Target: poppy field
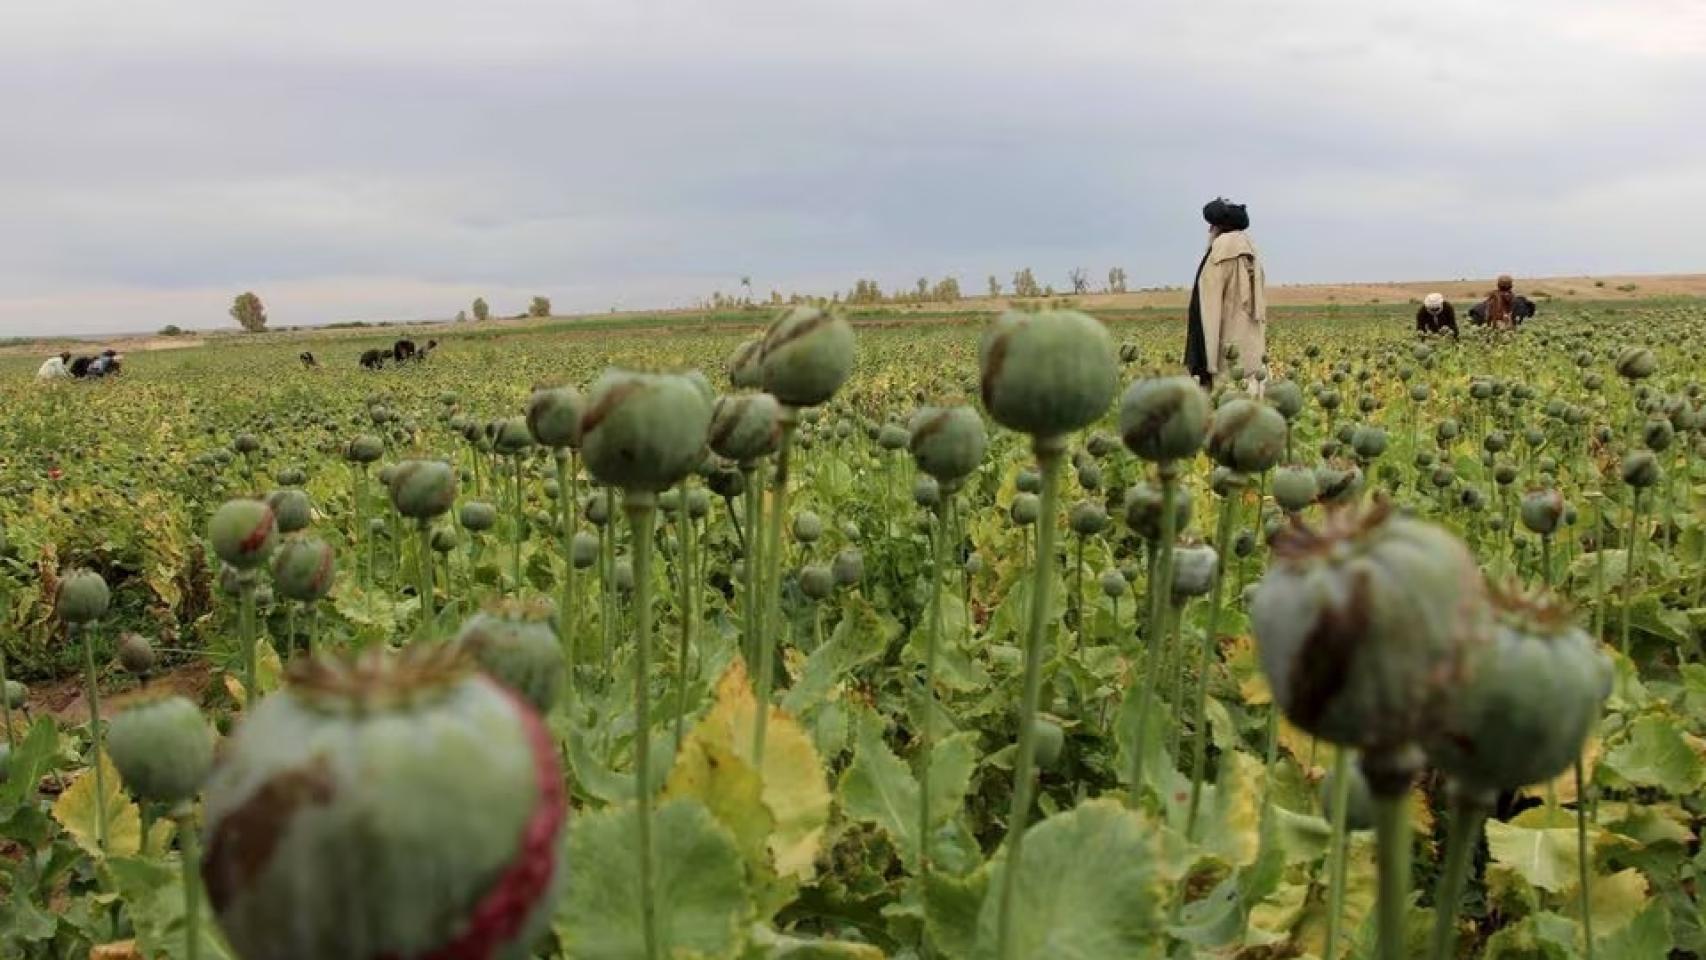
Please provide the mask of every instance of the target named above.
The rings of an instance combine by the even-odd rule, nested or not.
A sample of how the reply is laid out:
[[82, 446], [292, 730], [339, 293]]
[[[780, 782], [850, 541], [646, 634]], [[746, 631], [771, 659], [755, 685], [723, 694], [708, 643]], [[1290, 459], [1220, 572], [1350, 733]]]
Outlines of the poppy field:
[[[1514, 332], [1419, 340], [1393, 311], [1276, 311], [1265, 358], [1224, 358], [1252, 381], [1205, 392], [1178, 373], [1179, 324], [1158, 314], [1092, 316], [1061, 308], [918, 321], [799, 308], [693, 322], [446, 333], [428, 361], [364, 372], [353, 358], [380, 341], [272, 334], [129, 357], [122, 377], [95, 383], [36, 384], [33, 357], [0, 358], [0, 706], [0, 958], [579, 960], [1120, 960], [1124, 958], [1618, 960], [1706, 957], [1706, 400], [1701, 381], [1706, 308], [1681, 300], [1560, 306]], [[308, 345], [329, 362], [306, 370], [294, 358]]]

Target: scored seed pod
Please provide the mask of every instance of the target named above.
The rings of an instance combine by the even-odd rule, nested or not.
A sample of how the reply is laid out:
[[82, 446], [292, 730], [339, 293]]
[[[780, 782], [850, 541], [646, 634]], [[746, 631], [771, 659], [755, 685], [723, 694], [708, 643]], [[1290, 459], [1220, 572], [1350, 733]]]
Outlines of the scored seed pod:
[[941, 501], [940, 485], [936, 479], [926, 474], [920, 474], [914, 481], [912, 495], [915, 505], [927, 509], [931, 509], [937, 506]]
[[512, 417], [496, 422], [491, 436], [493, 448], [498, 454], [505, 456], [517, 456], [525, 452], [534, 445], [532, 434], [525, 417]]
[[801, 591], [809, 600], [820, 601], [831, 596], [836, 585], [834, 573], [830, 568], [819, 564], [812, 564], [802, 567], [799, 573], [799, 583]]
[[1622, 350], [1616, 358], [1615, 369], [1619, 376], [1629, 380], [1640, 380], [1651, 376], [1657, 371], [1657, 357], [1649, 348], [1632, 346]]
[[589, 471], [601, 482], [627, 490], [658, 491], [667, 489], [696, 468], [704, 456], [712, 407], [698, 387], [684, 376], [609, 370], [594, 384], [582, 422], [583, 451]]
[[1520, 517], [1524, 527], [1533, 533], [1543, 536], [1550, 536], [1557, 530], [1566, 506], [1562, 493], [1555, 489], [1537, 489], [1525, 492], [1520, 503]]
[[1637, 489], [1646, 489], [1657, 485], [1662, 477], [1662, 471], [1655, 457], [1650, 451], [1638, 450], [1625, 455], [1621, 465], [1621, 477], [1626, 484]]
[[1103, 323], [1085, 314], [1068, 310], [1025, 313], [1009, 309], [987, 327], [979, 343], [982, 402], [993, 419], [1009, 429], [1039, 437], [1061, 436], [1094, 423], [1105, 414], [1117, 390], [1118, 368], [1111, 339]]
[[148, 639], [134, 632], [126, 631], [120, 635], [116, 649], [117, 660], [122, 668], [128, 673], [139, 676], [146, 676], [153, 670], [157, 659], [153, 645]]
[[268, 557], [277, 541], [277, 527], [273, 511], [264, 501], [242, 498], [228, 501], [216, 510], [209, 524], [209, 536], [217, 556], [228, 565], [239, 570], [250, 570], [259, 567]]
[[816, 407], [828, 401], [850, 376], [856, 357], [855, 332], [843, 317], [815, 307], [801, 306], [790, 309], [774, 322], [764, 337], [760, 364], [763, 388], [784, 404], [798, 408]]
[[[1146, 482], [1140, 482], [1127, 490], [1123, 503], [1123, 518], [1127, 527], [1147, 541], [1156, 542], [1162, 538], [1163, 503], [1163, 490]], [[1182, 532], [1189, 524], [1192, 512], [1191, 496], [1181, 491], [1175, 491], [1173, 501], [1175, 533]]]
[[565, 674], [565, 659], [557, 629], [554, 608], [548, 601], [501, 600], [490, 604], [466, 620], [454, 641], [469, 653], [485, 672], [524, 698], [543, 715], [549, 713], [558, 696]]
[[1185, 459], [1195, 456], [1203, 446], [1210, 417], [1209, 400], [1201, 387], [1190, 377], [1168, 377], [1139, 380], [1127, 388], [1120, 401], [1119, 420], [1122, 441], [1133, 454], [1147, 461], [1161, 462]]
[[107, 611], [110, 601], [110, 592], [104, 577], [90, 570], [76, 569], [66, 573], [59, 583], [56, 595], [56, 609], [61, 620], [70, 624], [85, 624], [98, 619]]
[[774, 453], [779, 446], [782, 432], [781, 406], [775, 397], [766, 393], [723, 395], [717, 399], [713, 408], [708, 437], [711, 449], [718, 455], [736, 463], [747, 464]]
[[493, 504], [483, 501], [468, 501], [461, 506], [459, 513], [459, 519], [462, 526], [471, 532], [478, 533], [486, 532], [494, 527], [498, 518], [498, 511]]
[[761, 387], [763, 379], [761, 365], [764, 341], [763, 337], [754, 337], [739, 344], [731, 354], [727, 365], [727, 369], [732, 385], [739, 389], [756, 389]]
[[534, 390], [526, 405], [525, 420], [533, 440], [542, 446], [554, 449], [578, 449], [581, 440], [580, 422], [583, 411], [583, 400], [579, 392], [570, 386]]
[[1319, 491], [1316, 474], [1312, 469], [1300, 466], [1287, 466], [1276, 471], [1273, 483], [1273, 490], [1276, 503], [1288, 513], [1295, 513], [1306, 509], [1316, 501]]
[[272, 566], [273, 582], [278, 594], [288, 600], [303, 602], [314, 602], [326, 596], [333, 585], [335, 573], [335, 549], [321, 539], [309, 537], [289, 540], [282, 545], [273, 557]]
[[1433, 764], [1472, 790], [1505, 791], [1552, 779], [1567, 770], [1578, 757], [1612, 687], [1613, 667], [1592, 638], [1575, 623], [1564, 606], [1545, 594], [1524, 594], [1513, 590], [1494, 592], [1495, 627], [1491, 643], [1476, 651], [1464, 681], [1449, 699], [1446, 714], [1429, 730], [1424, 745]]
[[1292, 380], [1276, 380], [1267, 385], [1263, 394], [1263, 399], [1277, 410], [1287, 422], [1294, 421], [1302, 412], [1304, 405], [1303, 390]]
[[305, 529], [312, 523], [313, 513], [312, 505], [306, 493], [299, 489], [289, 488], [275, 491], [267, 496], [267, 502], [273, 511], [279, 532], [285, 534], [295, 533]]
[[1086, 537], [1098, 534], [1107, 526], [1109, 518], [1105, 508], [1099, 501], [1084, 500], [1073, 504], [1068, 513], [1069, 526], [1077, 535]]
[[957, 484], [982, 464], [987, 446], [987, 435], [982, 418], [970, 406], [958, 405], [950, 407], [926, 407], [919, 410], [909, 424], [909, 449], [919, 469], [946, 485]]
[[1037, 495], [1028, 493], [1022, 493], [1016, 495], [1011, 503], [1009, 510], [1011, 521], [1019, 525], [1028, 525], [1037, 522], [1040, 511], [1040, 501]]
[[853, 547], [847, 547], [838, 552], [832, 562], [831, 571], [837, 585], [847, 587], [857, 585], [864, 577], [864, 561], [862, 551]]
[[449, 464], [439, 460], [411, 459], [398, 464], [389, 484], [391, 499], [398, 512], [405, 517], [417, 520], [429, 520], [447, 513], [454, 503], [458, 487], [455, 471]]
[[1215, 462], [1231, 470], [1247, 474], [1261, 473], [1275, 466], [1284, 455], [1287, 431], [1284, 419], [1275, 409], [1240, 396], [1214, 412], [1213, 424], [1208, 437], [1208, 452]]
[[1376, 459], [1386, 451], [1388, 441], [1386, 431], [1374, 425], [1358, 425], [1353, 433], [1351, 441], [1352, 448], [1358, 457], [1365, 461]]
[[172, 806], [196, 797], [213, 766], [215, 740], [213, 731], [195, 705], [182, 697], [170, 696], [130, 705], [111, 718], [106, 735], [106, 749], [125, 786], [142, 801]]
[[382, 458], [385, 450], [384, 443], [380, 438], [369, 435], [363, 435], [354, 438], [348, 442], [344, 450], [345, 459], [358, 464], [365, 465], [376, 462]]
[[281, 487], [298, 487], [306, 482], [306, 474], [301, 468], [291, 467], [279, 470], [275, 478]]
[[1099, 585], [1105, 597], [1116, 600], [1122, 597], [1128, 592], [1129, 584], [1125, 577], [1119, 569], [1111, 568], [1103, 571], [1099, 578]]
[[1361, 491], [1363, 478], [1362, 472], [1353, 466], [1343, 468], [1327, 464], [1322, 464], [1315, 469], [1320, 502], [1331, 504], [1346, 504], [1355, 500]]
[[376, 650], [358, 660], [319, 659], [292, 664], [285, 689], [269, 697], [237, 727], [208, 782], [205, 795], [206, 847], [201, 873], [216, 918], [236, 954], [248, 960], [370, 960], [375, 957], [480, 957], [521, 960], [548, 923], [565, 870], [559, 862], [567, 800], [554, 739], [531, 707], [496, 681], [475, 670], [455, 645], [416, 645], [393, 657]]
[[1215, 571], [1219, 564], [1218, 552], [1207, 544], [1176, 548], [1173, 554], [1173, 580], [1170, 591], [1176, 600], [1204, 596], [1210, 591]]
[[1436, 721], [1476, 647], [1489, 641], [1491, 613], [1477, 563], [1463, 543], [1439, 526], [1394, 516], [1384, 501], [1366, 510], [1348, 509], [1330, 515], [1320, 531], [1299, 525], [1281, 532], [1272, 543], [1273, 562], [1255, 594], [1251, 615], [1261, 663], [1277, 702], [1296, 726], [1329, 742], [1372, 750], [1390, 750], [1414, 740]]

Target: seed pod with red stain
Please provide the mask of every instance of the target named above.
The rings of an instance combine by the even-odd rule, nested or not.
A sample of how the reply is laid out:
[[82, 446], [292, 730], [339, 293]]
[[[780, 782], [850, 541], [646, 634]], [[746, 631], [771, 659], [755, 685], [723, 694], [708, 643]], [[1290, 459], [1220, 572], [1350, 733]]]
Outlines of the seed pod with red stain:
[[583, 452], [589, 470], [598, 481], [627, 490], [661, 491], [672, 486], [699, 465], [706, 446], [712, 408], [698, 388], [684, 376], [611, 370], [603, 374], [593, 387], [582, 421]]
[[1188, 377], [1159, 377], [1135, 381], [1125, 392], [1120, 401], [1119, 419], [1122, 441], [1136, 456], [1152, 462], [1179, 460], [1194, 457], [1204, 444], [1210, 411], [1207, 395], [1195, 381]]
[[801, 306], [787, 311], [769, 328], [763, 341], [761, 367], [763, 388], [785, 405], [802, 408], [818, 406], [828, 401], [851, 374], [856, 355], [855, 336], [852, 328], [843, 317], [817, 308]]
[[1331, 742], [1373, 750], [1389, 749], [1413, 741], [1438, 722], [1448, 700], [1463, 681], [1473, 652], [1491, 638], [1491, 612], [1478, 566], [1464, 543], [1437, 525], [1391, 516], [1389, 505], [1381, 503], [1367, 510], [1347, 509], [1331, 515], [1319, 531], [1299, 526], [1278, 533], [1273, 542], [1273, 563], [1256, 592], [1251, 612], [1261, 663], [1277, 702], [1297, 727]]
[[328, 544], [315, 537], [288, 540], [277, 551], [272, 562], [274, 585], [279, 595], [288, 600], [311, 602], [321, 599], [327, 595], [333, 585], [335, 573], [335, 550]]
[[71, 624], [83, 624], [96, 620], [107, 611], [110, 601], [110, 591], [104, 579], [97, 573], [87, 570], [71, 570], [60, 580], [56, 597], [56, 608], [60, 619]]
[[764, 393], [747, 393], [720, 396], [714, 404], [709, 431], [710, 448], [717, 454], [737, 463], [747, 464], [774, 453], [779, 444], [781, 435], [781, 406], [774, 396]]
[[1118, 369], [1111, 338], [1101, 322], [1081, 312], [1063, 310], [1034, 313], [1006, 311], [988, 326], [979, 344], [982, 404], [994, 420], [1009, 429], [1039, 437], [1061, 436], [1095, 423], [1106, 413], [1117, 388]]
[[264, 501], [252, 499], [232, 499], [217, 509], [210, 522], [209, 535], [215, 552], [226, 564], [240, 571], [258, 568], [267, 559], [277, 541], [277, 527], [274, 512]]
[[909, 426], [909, 449], [919, 469], [935, 478], [944, 485], [956, 486], [982, 463], [987, 446], [987, 435], [982, 418], [969, 406], [960, 405], [949, 407], [923, 407], [913, 417]]
[[468, 651], [483, 670], [523, 697], [541, 713], [548, 713], [555, 701], [564, 678], [565, 660], [556, 625], [554, 607], [547, 601], [519, 601], [507, 600], [491, 604], [465, 621], [455, 641]]
[[107, 733], [106, 748], [125, 785], [141, 800], [170, 805], [191, 799], [199, 791], [213, 763], [214, 733], [193, 703], [176, 695], [128, 706], [112, 718]]
[[1546, 781], [1566, 771], [1578, 756], [1611, 688], [1612, 666], [1588, 634], [1576, 626], [1567, 609], [1548, 596], [1511, 591], [1494, 593], [1496, 624], [1490, 644], [1474, 651], [1468, 681], [1451, 698], [1443, 720], [1431, 727], [1425, 745], [1432, 763], [1470, 789], [1497, 792]]
[[1248, 474], [1261, 473], [1275, 466], [1284, 455], [1287, 433], [1285, 421], [1278, 411], [1264, 404], [1244, 398], [1237, 398], [1223, 405], [1215, 412], [1208, 440], [1208, 452], [1215, 462], [1232, 470]]
[[740, 343], [731, 354], [728, 363], [728, 373], [733, 386], [742, 389], [755, 389], [761, 387], [763, 380], [761, 363], [763, 355], [764, 337], [754, 337]]
[[537, 390], [532, 393], [527, 403], [525, 421], [535, 442], [543, 446], [555, 449], [580, 447], [580, 419], [583, 412], [583, 400], [579, 392], [569, 386]]
[[551, 735], [526, 701], [473, 667], [457, 646], [422, 644], [392, 656], [376, 650], [358, 660], [320, 659], [292, 664], [285, 689], [263, 701], [229, 740], [205, 789], [206, 845], [201, 874], [218, 923], [237, 954], [248, 960], [372, 960], [379, 957], [521, 960], [549, 920], [565, 867], [558, 861], [566, 807], [562, 775]]
[[429, 520], [445, 514], [453, 506], [458, 487], [455, 471], [449, 464], [439, 460], [412, 459], [401, 462], [390, 480], [389, 487], [393, 504], [402, 516], [417, 520]]

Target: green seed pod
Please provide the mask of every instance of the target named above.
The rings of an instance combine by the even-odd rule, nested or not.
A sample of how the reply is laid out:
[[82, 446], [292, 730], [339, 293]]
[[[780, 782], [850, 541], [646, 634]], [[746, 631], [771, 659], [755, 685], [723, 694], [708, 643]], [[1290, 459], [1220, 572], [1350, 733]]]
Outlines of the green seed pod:
[[657, 507], [662, 514], [671, 515], [679, 513], [682, 503], [679, 487], [675, 487], [659, 493], [657, 499]]
[[782, 431], [781, 406], [775, 397], [764, 392], [720, 396], [715, 404], [709, 429], [709, 444], [715, 453], [737, 463], [750, 463], [774, 453], [779, 445]]
[[1264, 394], [1264, 400], [1278, 411], [1287, 422], [1294, 421], [1302, 412], [1304, 405], [1303, 390], [1292, 380], [1277, 380], [1267, 385]]
[[1141, 357], [1141, 351], [1137, 344], [1128, 341], [1120, 345], [1119, 350], [1119, 357], [1121, 362], [1129, 364], [1137, 362]]
[[527, 420], [523, 417], [512, 417], [497, 422], [491, 437], [494, 451], [503, 456], [518, 456], [529, 450], [535, 444]]
[[252, 434], [244, 433], [236, 436], [233, 441], [232, 448], [238, 453], [244, 455], [254, 454], [260, 450], [260, 441]]
[[1176, 548], [1173, 555], [1173, 571], [1172, 594], [1176, 601], [1206, 595], [1212, 587], [1212, 580], [1219, 563], [1218, 553], [1212, 547], [1205, 545]]
[[389, 659], [377, 653], [354, 663], [320, 659], [291, 665], [289, 686], [268, 698], [237, 728], [206, 787], [205, 801], [207, 845], [201, 872], [216, 918], [236, 954], [250, 960], [370, 960], [375, 957], [480, 957], [521, 960], [549, 921], [564, 869], [558, 864], [566, 802], [555, 742], [532, 708], [493, 679], [469, 669], [456, 645], [421, 645]]
[[1132, 384], [1120, 399], [1119, 420], [1122, 440], [1132, 453], [1145, 460], [1159, 462], [1185, 459], [1195, 456], [1205, 441], [1210, 412], [1207, 396], [1194, 380], [1188, 377], [1140, 379]]
[[263, 501], [251, 499], [233, 499], [222, 505], [214, 514], [209, 525], [209, 536], [216, 554], [227, 564], [239, 570], [255, 569], [266, 561], [277, 541], [277, 529], [274, 515], [270, 507]]
[[1039, 716], [1034, 720], [1033, 729], [1034, 758], [1039, 770], [1053, 770], [1058, 764], [1064, 751], [1065, 740], [1063, 728], [1054, 719], [1044, 716]]
[[862, 552], [855, 547], [847, 547], [838, 552], [833, 560], [831, 570], [835, 583], [839, 586], [848, 587], [856, 585], [862, 580], [864, 573], [864, 562]]
[[[1369, 785], [1359, 763], [1351, 763], [1346, 766], [1349, 781], [1347, 793], [1346, 816], [1346, 828], [1352, 831], [1372, 830], [1374, 826], [1373, 801]], [[1323, 780], [1320, 788], [1322, 808], [1326, 817], [1330, 823], [1336, 815], [1333, 805], [1337, 792], [1333, 774], [1331, 770]]]
[[458, 487], [455, 471], [449, 464], [438, 460], [411, 459], [398, 464], [389, 484], [392, 503], [403, 517], [418, 520], [429, 520], [445, 514], [452, 507]]
[[583, 530], [576, 533], [571, 541], [571, 561], [576, 569], [584, 570], [593, 566], [597, 560], [599, 548], [599, 538], [591, 532]]
[[[1163, 491], [1160, 487], [1141, 482], [1127, 490], [1123, 502], [1123, 515], [1126, 526], [1147, 541], [1156, 542], [1161, 539], [1163, 514], [1162, 509]], [[1188, 527], [1191, 518], [1192, 506], [1190, 495], [1176, 489], [1173, 499], [1174, 519], [1174, 529], [1176, 533]]]
[[856, 354], [854, 331], [845, 319], [814, 307], [792, 308], [775, 321], [764, 338], [761, 368], [764, 389], [784, 404], [799, 408], [816, 407], [828, 401], [851, 374]]
[[919, 469], [946, 485], [955, 485], [975, 470], [982, 463], [987, 445], [987, 437], [983, 420], [971, 407], [962, 405], [950, 407], [924, 407], [915, 414], [909, 425], [909, 449]]
[[1243, 398], [1238, 398], [1216, 410], [1208, 441], [1208, 452], [1213, 460], [1228, 469], [1247, 474], [1261, 473], [1275, 466], [1284, 455], [1287, 433], [1285, 420], [1274, 408]]
[[1089, 463], [1079, 467], [1076, 472], [1076, 477], [1080, 487], [1087, 491], [1094, 491], [1100, 489], [1101, 483], [1101, 472], [1098, 466], [1093, 463]]
[[1456, 420], [1447, 418], [1436, 423], [1435, 434], [1436, 442], [1443, 446], [1448, 444], [1459, 436], [1460, 426]]
[[1662, 452], [1669, 449], [1675, 439], [1675, 430], [1671, 423], [1668, 419], [1655, 417], [1647, 421], [1643, 430], [1643, 444], [1649, 450], [1656, 452]]
[[194, 704], [181, 697], [172, 696], [128, 706], [113, 717], [108, 726], [106, 743], [108, 754], [126, 786], [141, 800], [172, 806], [194, 798], [207, 778], [214, 759], [214, 733]]
[[1322, 408], [1330, 412], [1338, 409], [1342, 403], [1341, 395], [1336, 390], [1330, 389], [1324, 389], [1317, 395], [1317, 401]]
[[306, 474], [302, 469], [293, 467], [280, 470], [276, 475], [277, 482], [283, 487], [298, 487], [306, 482]]
[[1568, 770], [1578, 757], [1611, 689], [1613, 668], [1594, 642], [1559, 605], [1544, 597], [1497, 593], [1494, 598], [1497, 617], [1491, 643], [1476, 651], [1463, 681], [1449, 699], [1446, 714], [1429, 730], [1425, 745], [1432, 763], [1469, 789], [1497, 792], [1546, 781]]
[[1352, 423], [1347, 423], [1339, 426], [1335, 436], [1341, 445], [1348, 446], [1353, 442], [1358, 426]]
[[1454, 471], [1449, 465], [1441, 465], [1433, 470], [1430, 480], [1433, 486], [1439, 489], [1449, 488], [1456, 482], [1456, 476]]
[[759, 389], [763, 380], [761, 363], [763, 355], [764, 338], [754, 337], [739, 344], [731, 354], [727, 366], [728, 372], [732, 385], [738, 389]]
[[1351, 445], [1358, 457], [1366, 461], [1376, 459], [1385, 452], [1387, 445], [1387, 437], [1385, 431], [1378, 427], [1370, 425], [1359, 425], [1353, 434]]
[[588, 468], [599, 481], [629, 490], [656, 491], [666, 490], [698, 466], [704, 455], [711, 418], [711, 406], [697, 387], [685, 377], [611, 370], [602, 375], [595, 384], [582, 422], [583, 450]]
[[1524, 525], [1530, 532], [1543, 536], [1550, 536], [1556, 531], [1565, 509], [1565, 502], [1562, 494], [1557, 489], [1538, 489], [1525, 492], [1520, 504], [1520, 516]]
[[78, 569], [69, 571], [59, 582], [56, 598], [56, 606], [59, 617], [65, 622], [71, 624], [85, 624], [98, 619], [107, 611], [110, 601], [110, 593], [106, 582], [99, 574], [92, 571]]
[[585, 517], [590, 523], [601, 527], [609, 522], [613, 499], [608, 491], [600, 490], [593, 493], [587, 500], [584, 512]]
[[727, 500], [731, 500], [742, 496], [746, 490], [745, 478], [739, 471], [731, 469], [719, 469], [712, 472], [707, 479], [707, 485], [714, 494]]
[[1011, 504], [1009, 511], [1012, 522], [1018, 525], [1027, 525], [1036, 523], [1040, 512], [1040, 501], [1036, 494], [1022, 493], [1016, 495]]
[[809, 511], [800, 511], [794, 517], [792, 527], [794, 539], [800, 543], [807, 544], [815, 543], [823, 534], [823, 525], [821, 520], [816, 514]]
[[1518, 478], [1518, 472], [1515, 466], [1506, 462], [1500, 462], [1495, 465], [1494, 472], [1494, 479], [1501, 487], [1511, 485]]
[[397, 469], [397, 464], [387, 464], [380, 469], [376, 475], [379, 483], [383, 486], [389, 488], [396, 475]]
[[1105, 508], [1101, 503], [1089, 500], [1083, 500], [1073, 504], [1068, 513], [1069, 524], [1074, 533], [1082, 537], [1094, 536], [1102, 531], [1108, 524], [1108, 516]]
[[1015, 478], [1015, 488], [1019, 493], [1037, 494], [1040, 490], [1040, 474], [1036, 469], [1026, 468], [1019, 471]]
[[1049, 311], [1031, 314], [1008, 310], [988, 326], [980, 342], [981, 393], [984, 406], [994, 420], [1009, 429], [1039, 437], [1060, 436], [1090, 425], [1102, 417], [1116, 393], [1118, 372], [1111, 340], [1103, 323], [1076, 311]]
[[928, 509], [936, 507], [940, 502], [940, 486], [937, 480], [927, 474], [920, 474], [914, 482], [912, 493], [914, 503], [918, 506]]
[[1427, 385], [1418, 383], [1410, 385], [1409, 392], [1410, 399], [1415, 403], [1422, 403], [1429, 399], [1431, 391]]
[[887, 423], [882, 426], [877, 437], [878, 445], [885, 450], [898, 450], [907, 446], [909, 442], [910, 436], [906, 428], [894, 423]]
[[1628, 380], [1638, 380], [1648, 378], [1657, 371], [1657, 359], [1653, 351], [1644, 347], [1628, 347], [1621, 351], [1615, 361], [1615, 367], [1618, 375]]
[[613, 579], [617, 590], [625, 594], [633, 591], [635, 584], [635, 576], [631, 560], [624, 557], [616, 561], [613, 568]]
[[535, 443], [554, 449], [578, 449], [580, 442], [580, 422], [583, 411], [583, 401], [579, 392], [569, 386], [535, 390], [530, 396], [526, 407], [525, 422]]
[[488, 502], [480, 501], [469, 501], [463, 504], [459, 512], [460, 521], [463, 527], [471, 532], [478, 533], [490, 530], [496, 523], [498, 516], [496, 507]]
[[335, 550], [328, 544], [316, 538], [301, 538], [286, 541], [274, 555], [272, 565], [273, 581], [278, 593], [288, 600], [314, 602], [326, 596], [333, 585], [335, 576]]
[[799, 573], [799, 584], [802, 592], [809, 600], [820, 601], [831, 596], [836, 585], [835, 577], [831, 569], [820, 564], [812, 564], [802, 567]]
[[974, 552], [969, 554], [964, 561], [963, 568], [966, 574], [975, 577], [983, 571], [984, 567], [984, 560], [980, 554]]
[[1119, 442], [1112, 436], [1103, 432], [1096, 432], [1090, 436], [1086, 442], [1085, 450], [1091, 457], [1099, 459], [1109, 456], [1118, 448]]
[[1315, 502], [1318, 494], [1317, 478], [1314, 471], [1306, 467], [1296, 466], [1281, 467], [1275, 474], [1273, 488], [1276, 503], [1288, 513], [1293, 513], [1306, 509]]
[[440, 526], [433, 530], [430, 537], [430, 548], [436, 553], [442, 555], [447, 554], [454, 550], [459, 544], [456, 532], [452, 528]]
[[146, 676], [151, 672], [156, 662], [155, 652], [151, 643], [144, 636], [127, 631], [120, 634], [116, 649], [116, 653], [119, 664], [126, 672], [139, 676]]
[[369, 435], [362, 435], [353, 439], [346, 445], [344, 453], [346, 459], [352, 462], [363, 465], [374, 463], [381, 459], [384, 455], [384, 443], [380, 438]]
[[488, 605], [465, 621], [459, 631], [455, 642], [468, 652], [488, 675], [518, 694], [542, 714], [548, 714], [556, 700], [565, 675], [565, 660], [555, 621], [555, 612], [550, 602], [503, 600]]
[[27, 705], [28, 695], [28, 689], [26, 685], [18, 681], [8, 679], [0, 693], [5, 699], [7, 707], [11, 709], [22, 709]]
[[1273, 561], [1256, 594], [1251, 613], [1261, 664], [1279, 705], [1296, 726], [1331, 742], [1375, 750], [1396, 748], [1423, 734], [1438, 718], [1471, 652], [1490, 636], [1490, 611], [1477, 562], [1465, 546], [1443, 528], [1393, 516], [1384, 502], [1367, 511], [1347, 510], [1332, 514], [1320, 532], [1299, 527], [1282, 532], [1273, 543]]
[[299, 489], [280, 489], [268, 495], [267, 502], [273, 511], [279, 532], [286, 534], [295, 533], [307, 528], [312, 522], [312, 505], [306, 493]]
[[1640, 490], [1658, 485], [1662, 477], [1662, 471], [1654, 455], [1650, 451], [1641, 450], [1628, 453], [1622, 461], [1621, 474], [1623, 481], [1630, 486]]
[[1224, 466], [1216, 466], [1210, 473], [1210, 489], [1217, 497], [1228, 498], [1234, 496], [1243, 488], [1242, 475]]
[[1130, 585], [1120, 569], [1111, 568], [1102, 572], [1099, 578], [1099, 584], [1105, 597], [1116, 600], [1122, 598], [1128, 591]]

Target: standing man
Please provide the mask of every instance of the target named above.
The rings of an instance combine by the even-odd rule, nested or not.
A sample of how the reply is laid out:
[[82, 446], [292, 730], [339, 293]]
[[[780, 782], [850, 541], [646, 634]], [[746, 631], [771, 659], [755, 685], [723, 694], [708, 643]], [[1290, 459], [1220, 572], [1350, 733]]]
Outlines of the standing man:
[[1439, 293], [1430, 293], [1424, 299], [1423, 304], [1416, 316], [1416, 329], [1419, 334], [1428, 335], [1449, 333], [1455, 340], [1459, 336], [1454, 307]]
[[[1245, 388], [1259, 393], [1261, 383], [1249, 375], [1265, 365], [1265, 274], [1256, 250], [1247, 233], [1249, 218], [1245, 207], [1218, 197], [1203, 207], [1203, 215], [1209, 226], [1209, 247], [1199, 265], [1191, 297], [1185, 363], [1190, 373], [1207, 389], [1223, 369], [1243, 370], [1246, 375]], [[1237, 359], [1229, 362], [1224, 359], [1227, 346], [1237, 346]]]

